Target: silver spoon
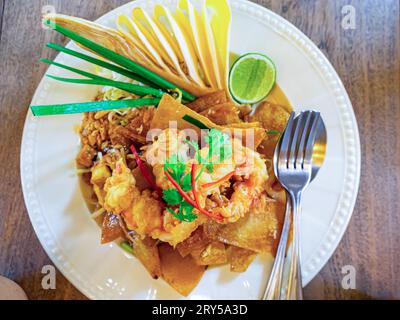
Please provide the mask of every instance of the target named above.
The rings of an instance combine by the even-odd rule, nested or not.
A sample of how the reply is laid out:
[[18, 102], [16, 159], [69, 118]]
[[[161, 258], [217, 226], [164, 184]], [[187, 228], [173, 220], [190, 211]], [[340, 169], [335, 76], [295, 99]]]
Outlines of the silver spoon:
[[[274, 263], [266, 289], [263, 296], [263, 300], [279, 300], [281, 296], [282, 281], [285, 262], [285, 257], [288, 239], [289, 229], [291, 225], [290, 221], [291, 211], [291, 204], [287, 195], [286, 211], [285, 214], [284, 224], [282, 229], [281, 236]], [[313, 181], [323, 164], [325, 158], [327, 141], [327, 134], [325, 125], [323, 120], [321, 118], [318, 122], [315, 144], [313, 149], [311, 181]], [[278, 147], [281, 142], [280, 140], [275, 148], [274, 159], [274, 163], [277, 161], [279, 148]], [[275, 175], [277, 175], [275, 164], [274, 166]], [[298, 117], [293, 121], [297, 124]]]

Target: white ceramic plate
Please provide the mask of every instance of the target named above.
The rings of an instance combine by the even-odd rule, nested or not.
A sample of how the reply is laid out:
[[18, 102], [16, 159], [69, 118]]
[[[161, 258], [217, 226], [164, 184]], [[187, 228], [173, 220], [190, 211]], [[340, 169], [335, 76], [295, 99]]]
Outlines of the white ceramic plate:
[[[336, 72], [316, 46], [302, 33], [287, 21], [265, 8], [243, 0], [232, 0], [233, 19], [231, 49], [234, 53], [261, 52], [267, 54], [275, 61], [278, 72], [278, 82], [296, 109], [310, 107], [321, 111], [327, 127], [329, 140], [325, 164], [316, 179], [305, 193], [301, 228], [303, 260], [302, 264], [304, 284], [308, 283], [320, 270], [335, 250], [346, 228], [352, 213], [358, 189], [360, 169], [360, 151], [358, 130], [350, 100]], [[79, 149], [78, 137], [74, 131], [74, 126], [80, 123], [81, 115], [34, 118], [29, 111], [26, 121], [22, 144], [21, 159], [21, 171], [23, 191], [30, 218], [39, 239], [51, 259], [64, 275], [85, 295], [94, 299], [175, 299], [181, 297], [162, 280], [152, 280], [139, 261], [125, 254], [116, 244], [100, 245], [100, 230], [90, 217], [79, 187], [78, 179], [74, 173], [74, 158]], [[209, 269], [199, 284], [188, 298], [192, 299], [259, 299], [271, 266], [271, 257], [259, 257], [244, 274], [232, 273], [225, 267]], [[95, 96], [97, 88], [85, 86], [63, 84], [44, 78], [40, 84], [33, 100], [33, 104], [45, 104], [89, 101]], [[150, 10], [156, 2], [173, 8], [177, 2], [165, 0], [151, 1], [138, 0], [127, 4], [107, 14], [97, 21], [113, 27], [117, 14], [129, 13], [134, 6], [141, 6]], [[56, 60], [78, 67], [90, 67], [82, 61], [60, 54]], [[61, 75], [69, 74], [51, 66], [49, 73]]]

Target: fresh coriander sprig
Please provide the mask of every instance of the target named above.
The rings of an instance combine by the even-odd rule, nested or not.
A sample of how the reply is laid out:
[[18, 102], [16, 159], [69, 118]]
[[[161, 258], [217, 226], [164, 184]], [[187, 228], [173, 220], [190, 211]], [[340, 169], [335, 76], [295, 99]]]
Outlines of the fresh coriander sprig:
[[198, 163], [203, 165], [200, 171], [196, 177], [196, 182], [200, 177], [206, 168], [211, 174], [213, 171], [213, 164], [221, 162], [233, 155], [232, 154], [232, 146], [229, 135], [220, 131], [216, 129], [210, 129], [207, 136], [205, 137], [205, 141], [209, 147], [209, 151], [207, 157], [205, 158], [202, 157], [197, 143], [187, 140], [185, 141], [195, 149], [195, 158]]
[[[224, 218], [219, 215], [214, 215], [203, 208], [200, 205], [197, 192], [195, 186], [195, 182], [196, 166], [194, 163], [192, 166], [192, 170], [187, 173], [185, 163], [176, 154], [168, 159], [164, 166], [164, 172], [166, 177], [175, 188], [164, 190], [163, 193], [163, 200], [167, 203], [168, 207], [167, 210], [172, 213], [175, 218], [181, 221], [192, 222], [197, 218], [197, 215], [193, 213], [194, 207], [202, 213], [212, 218], [220, 221]], [[192, 191], [194, 198], [193, 200], [187, 192]]]
[[[208, 143], [209, 148], [208, 159], [211, 163], [207, 165], [207, 168], [212, 174], [213, 168], [212, 164], [221, 162], [228, 158], [232, 155], [232, 146], [229, 135], [226, 134], [216, 129], [211, 129], [208, 134], [205, 138], [205, 142]], [[216, 160], [212, 158], [217, 157]]]
[[[168, 189], [163, 191], [163, 200], [171, 207], [167, 208], [172, 214], [173, 212], [174, 217], [181, 221], [192, 222], [198, 217], [193, 213], [195, 203], [192, 203], [186, 194], [184, 194], [192, 189], [191, 184], [191, 173], [186, 173], [186, 166], [184, 162], [178, 155], [174, 155], [169, 158], [164, 165], [164, 169], [166, 173], [167, 179], [169, 175], [173, 179], [176, 184], [174, 189]], [[176, 208], [170, 208], [172, 207], [178, 207]]]

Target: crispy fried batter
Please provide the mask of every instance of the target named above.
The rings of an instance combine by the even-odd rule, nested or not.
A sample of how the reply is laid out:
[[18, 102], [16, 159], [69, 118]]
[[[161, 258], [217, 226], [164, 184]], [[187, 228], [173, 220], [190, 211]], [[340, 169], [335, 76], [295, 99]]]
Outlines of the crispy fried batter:
[[95, 118], [95, 113], [85, 113], [84, 118], [81, 125], [80, 133], [81, 141], [83, 146], [88, 145], [93, 148], [100, 151], [103, 147], [103, 143], [109, 139], [109, 123], [106, 118], [102, 118], [98, 119]]
[[226, 248], [224, 243], [217, 241], [213, 241], [201, 249], [196, 249], [191, 252], [191, 256], [195, 259], [196, 264], [201, 265], [219, 265], [227, 263], [228, 259]]
[[187, 104], [187, 106], [196, 112], [200, 113], [212, 106], [223, 104], [227, 102], [228, 100], [225, 91], [217, 91], [219, 92], [212, 93], [201, 97], [195, 100], [194, 102]]
[[207, 238], [204, 232], [202, 227], [200, 227], [192, 233], [192, 235], [182, 242], [177, 245], [176, 248], [183, 258], [184, 257], [185, 257], [195, 250], [202, 250], [209, 244], [211, 240]]
[[205, 270], [205, 266], [199, 266], [190, 255], [183, 258], [182, 257], [177, 250], [175, 250], [167, 244], [161, 244], [159, 247], [159, 251], [161, 263], [161, 271], [163, 279], [177, 291], [184, 296], [187, 296], [196, 286], [200, 280]]
[[249, 121], [256, 121], [260, 122], [263, 127], [267, 130], [273, 130], [283, 132], [285, 128], [290, 115], [286, 108], [278, 105], [272, 104], [268, 102], [262, 102], [257, 108], [254, 114], [246, 119]]
[[101, 242], [103, 244], [111, 242], [119, 238], [124, 236], [124, 233], [120, 225], [119, 219], [121, 219], [119, 217], [111, 213], [106, 213], [103, 219], [102, 227]]
[[89, 145], [85, 144], [87, 145], [83, 145], [76, 159], [78, 165], [88, 168], [90, 168], [93, 164], [93, 159], [96, 153], [96, 150]]
[[161, 264], [157, 245], [157, 241], [148, 237], [142, 238], [144, 239], [139, 238], [134, 241], [133, 245], [134, 255], [139, 259], [148, 271], [152, 277], [152, 278], [157, 279], [161, 276]]
[[257, 255], [257, 252], [250, 250], [234, 246], [230, 246], [227, 251], [229, 263], [230, 263], [230, 270], [233, 272], [245, 272]]
[[231, 103], [225, 103], [216, 105], [210, 107], [199, 113], [204, 116], [205, 116], [218, 125], [226, 125], [230, 124], [239, 123], [243, 121], [238, 117], [240, 112], [237, 106]]
[[256, 252], [271, 253], [275, 252], [281, 229], [284, 209], [283, 205], [275, 201], [269, 201], [266, 195], [262, 195], [254, 204], [250, 212], [247, 216], [232, 224], [222, 225], [211, 221], [204, 225], [204, 231], [209, 238]]

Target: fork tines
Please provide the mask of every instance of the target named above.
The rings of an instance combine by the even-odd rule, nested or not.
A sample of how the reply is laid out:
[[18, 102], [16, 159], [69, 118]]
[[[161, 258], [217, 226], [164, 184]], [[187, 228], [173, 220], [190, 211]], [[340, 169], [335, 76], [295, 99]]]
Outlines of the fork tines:
[[303, 111], [296, 116], [294, 112], [291, 113], [285, 132], [280, 142], [279, 159], [279, 165], [282, 166], [282, 165], [288, 169], [303, 169], [310, 164], [318, 126], [318, 123], [320, 119], [320, 113], [315, 111]]

